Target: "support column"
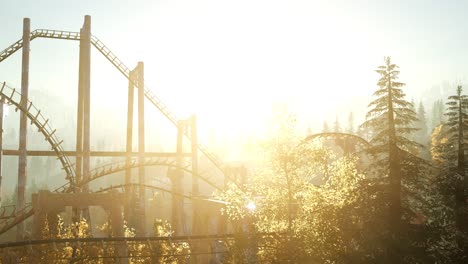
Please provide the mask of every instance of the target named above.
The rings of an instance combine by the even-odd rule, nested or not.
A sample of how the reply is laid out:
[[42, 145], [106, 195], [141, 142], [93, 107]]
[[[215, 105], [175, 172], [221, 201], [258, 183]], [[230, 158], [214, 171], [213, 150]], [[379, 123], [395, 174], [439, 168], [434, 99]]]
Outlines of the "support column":
[[[83, 130], [83, 93], [82, 84], [83, 80], [82, 75], [82, 68], [83, 63], [82, 54], [82, 47], [80, 43], [79, 69], [78, 91], [77, 110], [77, 118], [76, 141], [76, 158], [75, 165], [76, 177], [75, 182], [80, 183], [82, 179], [82, 164]], [[80, 33], [83, 34], [83, 30], [81, 29]]]
[[183, 235], [183, 227], [184, 223], [183, 219], [183, 210], [184, 212], [183, 203], [183, 198], [178, 195], [174, 195], [177, 194], [183, 193], [182, 182], [183, 172], [179, 169], [182, 165], [183, 159], [183, 138], [185, 126], [185, 121], [178, 121], [177, 128], [177, 143], [176, 147], [177, 149], [176, 164], [177, 168], [173, 171], [172, 175], [170, 175], [172, 183], [172, 215], [171, 224], [175, 235]]
[[[110, 213], [110, 219], [112, 231], [114, 237], [124, 237], [124, 234], [122, 214], [121, 206], [118, 204], [114, 204], [107, 207], [109, 209]], [[115, 248], [116, 252], [115, 253], [118, 258], [119, 256], [118, 263], [124, 264], [128, 264], [129, 262], [128, 253], [126, 244], [125, 240], [121, 242], [116, 242]], [[126, 200], [125, 197], [124, 200]]]
[[1, 204], [1, 198], [2, 188], [1, 190], [2, 185], [3, 169], [2, 171], [3, 152], [3, 125], [4, 107], [4, 98], [2, 97], [0, 97], [0, 206]]
[[[25, 191], [27, 179], [26, 171], [27, 163], [27, 114], [21, 111], [20, 118], [19, 145], [18, 176], [17, 197], [16, 208], [17, 212], [25, 208]], [[30, 18], [24, 18], [23, 23], [23, 31], [22, 68], [21, 91], [22, 96], [21, 103], [22, 107], [27, 108], [29, 80], [29, 65], [30, 43]], [[16, 240], [23, 240], [24, 230], [24, 223], [17, 224], [17, 231]]]
[[198, 166], [198, 140], [197, 131], [196, 116], [192, 115], [190, 119], [190, 124], [191, 146], [191, 152], [192, 174], [192, 195], [195, 199], [192, 199], [192, 235], [196, 235], [200, 234], [201, 223], [200, 219], [199, 210], [200, 206], [199, 193], [199, 189]]
[[[138, 85], [138, 138], [139, 162], [143, 163], [145, 159], [144, 155], [145, 151], [145, 142], [144, 109], [144, 66], [143, 62], [139, 62], [137, 67], [138, 69], [137, 83]], [[146, 235], [146, 215], [145, 211], [146, 207], [146, 200], [145, 189], [143, 185], [145, 182], [145, 166], [140, 166], [138, 170], [139, 182], [141, 185], [139, 189], [140, 218], [140, 225], [137, 231], [137, 235], [144, 236]]]
[[[130, 73], [130, 79], [128, 85], [128, 93], [127, 128], [126, 151], [126, 166], [128, 167], [131, 165], [131, 161], [132, 157], [131, 157], [133, 142], [133, 121], [134, 99], [134, 90], [135, 88], [133, 83], [134, 79], [134, 73], [132, 70]], [[127, 186], [125, 189], [125, 209], [124, 207], [125, 220], [129, 225], [131, 221], [132, 215], [132, 207], [131, 202], [133, 194], [132, 189], [128, 184], [132, 183], [132, 174], [131, 176], [132, 169], [127, 167], [125, 174], [125, 183]], [[133, 225], [135, 223], [131, 223]]]
[[[83, 99], [83, 179], [89, 178], [90, 158], [90, 80], [91, 58], [91, 17], [88, 15], [86, 15], [80, 40], [80, 44], [82, 48], [80, 51], [83, 58], [82, 71]], [[87, 192], [88, 190], [88, 185], [84, 185], [84, 191]]]
[[52, 208], [49, 208], [49, 202], [50, 192], [48, 191], [41, 190], [37, 193], [32, 194], [32, 200], [31, 198], [32, 205], [34, 209], [34, 214], [32, 224], [32, 239], [44, 239], [43, 232], [49, 211]]
[[[189, 120], [191, 144], [191, 154], [192, 176], [192, 226], [191, 235], [197, 235], [208, 234], [207, 225], [203, 225], [202, 220], [205, 216], [206, 211], [202, 213], [202, 207], [201, 203], [199, 190], [198, 163], [198, 144], [197, 125], [196, 116], [192, 115]], [[209, 252], [210, 248], [208, 243], [198, 242], [194, 242], [191, 246], [195, 252], [199, 251], [204, 252]], [[199, 256], [194, 255], [190, 257], [191, 263], [210, 263], [210, 257], [201, 255]]]
[[[80, 39], [79, 54], [79, 69], [78, 84], [77, 107], [77, 115], [76, 138], [76, 152], [75, 167], [76, 177], [75, 181], [78, 185], [83, 179], [82, 171], [83, 167], [83, 112], [84, 104], [84, 89], [83, 89], [85, 81], [83, 77], [85, 71], [84, 68], [85, 62], [84, 53], [84, 48], [85, 46], [82, 39]], [[77, 222], [80, 220], [81, 208], [72, 208], [72, 222]], [[87, 35], [84, 31], [84, 25], [80, 30], [80, 36]], [[74, 192], [80, 192], [83, 190], [74, 190]]]
[[[90, 158], [90, 80], [91, 58], [91, 17], [86, 14], [83, 26], [80, 32], [80, 43], [79, 76], [78, 108], [77, 143], [77, 174], [80, 175], [80, 181], [89, 178]], [[82, 217], [88, 221], [88, 224], [91, 224], [91, 221], [88, 208], [85, 208], [82, 212]], [[78, 191], [88, 192], [88, 185], [86, 184]], [[75, 209], [75, 221], [79, 220], [78, 213], [78, 209]]]

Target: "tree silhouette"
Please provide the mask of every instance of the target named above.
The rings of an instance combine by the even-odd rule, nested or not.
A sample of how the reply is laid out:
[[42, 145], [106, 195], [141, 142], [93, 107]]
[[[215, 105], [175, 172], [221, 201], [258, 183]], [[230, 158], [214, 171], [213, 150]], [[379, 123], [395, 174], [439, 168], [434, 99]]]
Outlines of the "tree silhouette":
[[415, 134], [417, 135], [416, 140], [418, 142], [422, 144], [427, 144], [428, 140], [428, 132], [426, 116], [426, 112], [423, 104], [420, 101], [418, 109], [417, 114], [418, 121], [416, 123], [416, 127], [420, 130]]
[[330, 129], [328, 124], [325, 120], [323, 124], [322, 132], [327, 133], [325, 132], [330, 132]]
[[468, 96], [462, 94], [462, 86], [457, 86], [457, 94], [449, 97], [448, 98], [446, 115], [448, 118], [447, 124], [448, 128], [446, 132], [449, 146], [451, 146], [449, 156], [449, 169], [454, 177], [453, 177], [455, 189], [456, 222], [459, 230], [466, 232], [466, 223], [464, 211], [465, 203], [465, 198], [464, 193], [468, 185], [468, 179], [466, 175], [466, 163], [465, 152], [468, 148], [464, 143], [468, 135]]
[[[405, 135], [418, 130], [410, 126], [417, 120], [415, 112], [411, 109], [412, 105], [404, 99], [405, 95], [402, 90], [404, 83], [398, 82], [399, 68], [397, 65], [392, 63], [390, 57], [384, 57], [385, 64], [378, 67], [376, 71], [381, 77], [377, 83], [378, 87], [374, 94], [375, 99], [367, 106], [371, 108], [366, 115], [366, 120], [362, 126], [366, 128], [371, 129], [375, 132], [374, 137], [370, 140], [371, 146], [370, 151], [376, 158], [375, 167], [380, 168], [380, 172], [388, 175], [389, 183], [389, 220], [390, 230], [396, 243], [399, 239], [401, 228], [401, 218], [402, 214], [401, 201], [402, 161], [401, 154], [402, 152], [419, 146], [420, 145], [406, 138]], [[393, 257], [398, 258], [399, 256], [397, 245], [391, 249]]]
[[435, 101], [434, 101], [432, 109], [432, 125], [431, 130], [438, 126], [442, 121], [443, 123], [444, 109], [444, 104], [442, 99], [440, 99]]
[[333, 132], [341, 132], [341, 127], [340, 125], [338, 116], [336, 116], [336, 117], [333, 128]]
[[349, 113], [348, 120], [348, 125], [347, 132], [351, 134], [354, 134], [355, 133], [354, 122], [354, 115], [352, 111]]

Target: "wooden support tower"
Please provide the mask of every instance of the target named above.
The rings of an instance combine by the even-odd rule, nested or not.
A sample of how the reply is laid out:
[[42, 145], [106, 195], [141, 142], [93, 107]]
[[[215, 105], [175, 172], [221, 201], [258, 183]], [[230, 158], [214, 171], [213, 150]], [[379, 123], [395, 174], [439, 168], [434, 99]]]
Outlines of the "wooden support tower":
[[[183, 177], [183, 171], [179, 169], [182, 165], [183, 161], [183, 155], [182, 157], [183, 149], [183, 142], [184, 132], [186, 128], [186, 120], [179, 120], [177, 124], [177, 139], [176, 148], [177, 156], [176, 161], [177, 169], [171, 171], [169, 175], [172, 182], [172, 193], [183, 193], [182, 181]], [[173, 194], [171, 198], [172, 204], [172, 209], [171, 224], [175, 235], [183, 235], [185, 221], [183, 220], [184, 210], [183, 202], [184, 202], [183, 198]]]
[[[79, 67], [78, 95], [77, 110], [77, 122], [76, 145], [76, 182], [79, 182], [89, 177], [90, 159], [90, 81], [91, 59], [91, 18], [88, 14], [85, 18], [83, 26], [80, 31]], [[75, 208], [74, 211], [74, 221], [79, 220], [79, 210]], [[83, 216], [89, 221], [90, 219], [88, 210], [85, 208]], [[87, 192], [88, 186], [84, 185], [82, 189], [76, 191], [83, 191]]]
[[[136, 75], [138, 87], [138, 140], [139, 162], [143, 163], [145, 159], [145, 143], [144, 106], [144, 62], [138, 62], [137, 71]], [[138, 167], [138, 177], [140, 186], [139, 191], [139, 204], [140, 208], [139, 213], [139, 227], [137, 230], [137, 235], [142, 236], [146, 236], [146, 216], [145, 212], [146, 206], [146, 197], [144, 183], [145, 185], [145, 166]]]
[[[130, 166], [132, 160], [133, 140], [133, 122], [134, 100], [134, 89], [135, 91], [134, 83], [135, 79], [134, 75], [134, 71], [131, 71], [128, 86], [128, 94], [127, 117], [127, 124], [126, 147], [126, 167]], [[126, 193], [125, 202], [126, 204], [124, 209], [125, 221], [133, 226], [134, 226], [132, 216], [134, 212], [132, 204], [132, 200], [134, 199], [134, 193], [133, 188], [129, 185], [126, 186], [125, 193]], [[125, 184], [128, 184], [132, 183], [132, 168], [127, 168], [125, 174]], [[140, 153], [137, 154], [140, 155]]]
[[[26, 113], [20, 113], [20, 120], [19, 143], [19, 151], [20, 153], [18, 161], [18, 174], [17, 197], [17, 204], [16, 208], [17, 212], [23, 210], [25, 206], [25, 191], [27, 179], [26, 169], [27, 165], [27, 117]], [[22, 58], [21, 92], [22, 96], [21, 105], [26, 108], [28, 98], [29, 82], [30, 35], [30, 18], [24, 18], [23, 23], [23, 34], [22, 39], [23, 41]], [[18, 241], [23, 239], [24, 235], [24, 224], [20, 222], [17, 226], [17, 231], [16, 238]]]
[[[85, 20], [81, 34], [80, 41], [80, 58], [82, 58], [82, 71], [82, 75], [79, 77], [82, 78], [83, 100], [83, 179], [89, 178], [90, 162], [90, 96], [91, 52], [91, 18], [88, 14], [86, 17], [85, 15]], [[88, 192], [88, 187], [86, 184], [84, 187], [84, 191]]]
[[[125, 172], [125, 194], [123, 204], [126, 219], [136, 230], [137, 236], [146, 236], [146, 205], [147, 199], [145, 191], [146, 181], [145, 168], [149, 157], [175, 158], [176, 162], [167, 163], [168, 167], [175, 168], [169, 171], [172, 182], [172, 223], [176, 235], [203, 234], [205, 222], [197, 212], [206, 207], [200, 199], [198, 149], [220, 169], [220, 164], [214, 155], [198, 144], [196, 117], [178, 121], [177, 117], [149, 90], [145, 90], [144, 63], [140, 62], [132, 72], [98, 39], [91, 35], [91, 17], [86, 15], [80, 32], [72, 32], [38, 29], [31, 33], [30, 18], [25, 18], [23, 22], [23, 38], [0, 54], [0, 62], [22, 48], [21, 101], [14, 103], [20, 111], [19, 149], [3, 149], [2, 143], [4, 99], [12, 100], [12, 96], [20, 93], [13, 89], [12, 95], [0, 99], [0, 189], [2, 181], [2, 159], [4, 155], [18, 156], [18, 181], [15, 214], [22, 217], [29, 217], [34, 212], [25, 210], [27, 174], [27, 156], [58, 156], [65, 169], [71, 188], [66, 191], [73, 191], [72, 197], [85, 197], [89, 192], [87, 183], [90, 176], [90, 157], [95, 156], [125, 158], [126, 167]], [[39, 38], [65, 39], [79, 41], [79, 66], [77, 100], [76, 149], [65, 151], [54, 135], [55, 130], [49, 131], [48, 119], [38, 124], [37, 120], [43, 117], [40, 111], [28, 102], [30, 45], [31, 37]], [[125, 151], [90, 151], [91, 81], [91, 48], [92, 44], [129, 80], [128, 87], [127, 138]], [[176, 152], [145, 152], [145, 97], [165, 115], [177, 128], [177, 141]], [[191, 223], [185, 221], [184, 200], [180, 195], [184, 188], [183, 183], [184, 171], [190, 168], [183, 163], [191, 158], [192, 180], [191, 192], [194, 198], [192, 206], [193, 216]], [[27, 126], [28, 116], [33, 124], [38, 127], [52, 146], [52, 150], [27, 150]], [[73, 220], [77, 221], [82, 217], [87, 219], [90, 225], [90, 217], [87, 205], [82, 205], [77, 202], [71, 204], [73, 211]], [[21, 221], [17, 226], [16, 239], [24, 240], [24, 225]], [[131, 163], [136, 156], [139, 164], [145, 165], [138, 167], [132, 175]], [[184, 135], [191, 140], [190, 151], [184, 152]], [[134, 118], [138, 118], [138, 132], [133, 130]], [[70, 156], [75, 158], [75, 166], [68, 160]], [[38, 210], [35, 215], [37, 219], [43, 217]], [[218, 188], [215, 184], [200, 176], [211, 185]], [[29, 110], [37, 110], [34, 118]], [[37, 236], [39, 230], [37, 224], [34, 231]], [[138, 144], [132, 139], [137, 134]], [[136, 183], [140, 186], [134, 187], [129, 187]], [[133, 106], [137, 99], [137, 109]], [[134, 117], [136, 111], [138, 116]], [[187, 151], [189, 146], [187, 141]]]
[[0, 97], [0, 206], [1, 204], [2, 185], [3, 173], [2, 165], [3, 161], [3, 127], [4, 107], [4, 100], [6, 100], [2, 97]]
[[192, 180], [192, 195], [194, 198], [192, 201], [192, 235], [196, 235], [200, 234], [200, 229], [201, 221], [200, 216], [198, 212], [200, 207], [199, 192], [198, 166], [198, 141], [197, 130], [196, 117], [194, 114], [190, 119], [190, 126], [191, 144], [191, 148]]

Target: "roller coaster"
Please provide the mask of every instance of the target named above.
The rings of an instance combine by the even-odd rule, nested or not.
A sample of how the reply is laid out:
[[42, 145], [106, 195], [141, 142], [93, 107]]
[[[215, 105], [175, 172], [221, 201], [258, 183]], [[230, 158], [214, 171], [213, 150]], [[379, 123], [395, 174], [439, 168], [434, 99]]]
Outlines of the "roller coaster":
[[[0, 52], [0, 63], [19, 50], [23, 50], [23, 60], [22, 85], [21, 89], [13, 88], [5, 82], [0, 83], [1, 111], [4, 103], [12, 106], [21, 113], [20, 122], [29, 121], [42, 135], [53, 152], [38, 151], [39, 155], [56, 156], [62, 166], [66, 183], [51, 191], [56, 194], [79, 193], [105, 193], [119, 191], [126, 193], [130, 190], [142, 201], [144, 211], [144, 189], [150, 189], [170, 193], [173, 198], [173, 218], [181, 217], [179, 209], [175, 208], [184, 198], [196, 201], [211, 200], [198, 192], [198, 178], [213, 190], [223, 190], [227, 181], [240, 185], [230, 173], [226, 173], [225, 168], [220, 159], [197, 141], [195, 118], [188, 120], [180, 120], [159, 97], [154, 94], [144, 83], [143, 70], [140, 64], [133, 70], [126, 66], [104, 43], [90, 32], [90, 17], [86, 15], [84, 25], [80, 32], [43, 29], [30, 30], [29, 19], [24, 20], [23, 38], [19, 40]], [[41, 110], [30, 101], [27, 94], [29, 83], [29, 41], [41, 38], [80, 41], [80, 67], [78, 101], [77, 150], [67, 152], [62, 146], [63, 140], [57, 137], [51, 121]], [[90, 52], [86, 45], [95, 47], [129, 82], [129, 113], [127, 117], [127, 151], [113, 154], [127, 159], [123, 162], [111, 163], [91, 169], [89, 167], [89, 117], [90, 86], [89, 81]], [[38, 213], [36, 208], [30, 203], [25, 203], [24, 186], [18, 185], [18, 205], [7, 205], [0, 208], [0, 235], [17, 226], [17, 242], [0, 244], [2, 263], [17, 263], [19, 251], [14, 251], [20, 246], [36, 247], [40, 245], [47, 245], [55, 249], [57, 244], [102, 243], [132, 242], [144, 240], [150, 248], [153, 240], [167, 240], [172, 238], [147, 238], [143, 227], [139, 238], [125, 238], [121, 237], [82, 239], [25, 241], [23, 222]], [[169, 153], [160, 153], [155, 157], [149, 158], [144, 149], [144, 133], [138, 130], [139, 148], [137, 158], [132, 157], [133, 109], [133, 90], [138, 88], [138, 123], [144, 126], [143, 109], [143, 97], [161, 112], [171, 124], [177, 127], [177, 152], [173, 155]], [[173, 172], [172, 189], [146, 184], [144, 168], [149, 166], [164, 167]], [[345, 152], [355, 152], [357, 145], [368, 145], [367, 141], [356, 136], [342, 133], [328, 133], [309, 136], [306, 141], [318, 138], [333, 138], [341, 141]], [[88, 184], [96, 180], [119, 172], [125, 172], [125, 183], [105, 187], [95, 190], [89, 190]], [[25, 181], [25, 161], [28, 151], [25, 144], [26, 126], [20, 126], [20, 136], [18, 182]], [[218, 171], [217, 175], [224, 175], [223, 182], [212, 173], [199, 173], [198, 162], [198, 151], [202, 153]], [[188, 240], [207, 239], [218, 240], [230, 238], [223, 234], [213, 235], [192, 233], [186, 237], [181, 236], [171, 239]], [[192, 175], [192, 192], [188, 195], [180, 188], [180, 175], [184, 172]], [[191, 141], [190, 163], [185, 159], [186, 155], [182, 151], [182, 140], [183, 136]], [[129, 181], [132, 169], [138, 169], [139, 179], [138, 183]], [[197, 228], [195, 213], [201, 210], [195, 201], [192, 208], [194, 216], [193, 231]], [[131, 208], [125, 207], [125, 214], [132, 213]], [[1, 142], [0, 153], [6, 152]], [[212, 255], [217, 253], [211, 250]], [[74, 157], [75, 163], [71, 162]]]

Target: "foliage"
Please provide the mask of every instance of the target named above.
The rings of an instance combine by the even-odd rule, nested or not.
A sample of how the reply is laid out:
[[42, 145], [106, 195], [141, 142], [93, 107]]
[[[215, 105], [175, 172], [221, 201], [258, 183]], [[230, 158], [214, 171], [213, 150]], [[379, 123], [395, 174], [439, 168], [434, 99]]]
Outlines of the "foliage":
[[[169, 263], [174, 264], [181, 263], [185, 263], [190, 256], [190, 248], [188, 242], [175, 242], [168, 240], [134, 242], [120, 243], [72, 242], [61, 243], [58, 239], [57, 243], [49, 244], [42, 244], [31, 246], [11, 248], [6, 254], [4, 250], [1, 264], [10, 261], [22, 263], [113, 263], [119, 262], [119, 256], [129, 255], [129, 263]], [[44, 225], [43, 234], [44, 239], [56, 239], [87, 238], [92, 237], [88, 223], [84, 219], [78, 222], [66, 226], [59, 216], [56, 226], [47, 220]], [[172, 234], [170, 224], [165, 221], [155, 220], [153, 228], [155, 237], [170, 237]], [[129, 228], [125, 225], [124, 233], [126, 237], [134, 237], [135, 233], [133, 229]], [[99, 228], [110, 233], [110, 225], [107, 223]]]
[[[295, 136], [294, 123], [290, 118], [277, 119], [285, 123], [275, 134], [269, 144], [265, 144], [265, 149], [269, 156], [261, 170], [251, 177], [252, 181], [242, 188], [231, 184], [226, 191], [217, 194], [217, 198], [226, 202], [223, 212], [229, 217], [237, 231], [243, 233], [255, 231], [261, 233], [273, 233], [279, 234], [260, 237], [258, 250], [256, 254], [261, 263], [332, 263], [352, 258], [357, 261], [374, 260], [381, 256], [384, 249], [381, 239], [381, 228], [386, 225], [384, 211], [380, 205], [384, 202], [379, 183], [368, 179], [356, 169], [356, 157], [337, 157], [327, 148], [315, 142], [307, 144]], [[256, 201], [256, 210], [250, 212], [246, 206], [251, 201]]]

